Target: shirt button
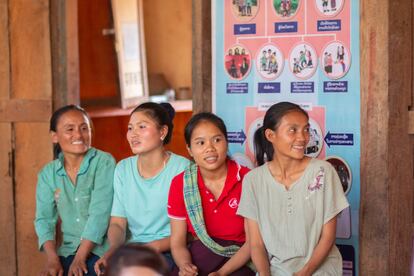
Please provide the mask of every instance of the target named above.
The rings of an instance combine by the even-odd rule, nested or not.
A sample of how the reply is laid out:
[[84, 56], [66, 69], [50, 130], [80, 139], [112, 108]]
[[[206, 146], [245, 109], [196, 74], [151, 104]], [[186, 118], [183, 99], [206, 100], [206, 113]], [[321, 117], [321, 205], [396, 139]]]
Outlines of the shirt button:
[[78, 218], [77, 217], [76, 222], [79, 222], [81, 220]]
[[291, 214], [292, 212], [292, 210], [290, 209], [288, 209], [288, 213]]
[[215, 213], [217, 213], [217, 210], [212, 211]]
[[208, 200], [211, 202], [213, 202], [213, 199]]
[[78, 198], [75, 198], [76, 203], [78, 200]]

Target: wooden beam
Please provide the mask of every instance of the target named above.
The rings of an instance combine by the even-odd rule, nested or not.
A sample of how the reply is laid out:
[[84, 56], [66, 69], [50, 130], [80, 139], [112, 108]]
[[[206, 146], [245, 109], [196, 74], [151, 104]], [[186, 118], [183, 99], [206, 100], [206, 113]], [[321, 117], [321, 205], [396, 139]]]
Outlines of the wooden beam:
[[192, 67], [193, 108], [194, 114], [203, 111], [212, 111], [212, 66], [211, 62], [212, 58], [211, 47], [211, 0], [193, 0], [192, 36], [193, 36]]
[[[14, 192], [13, 185], [13, 170], [12, 129], [12, 123], [0, 123], [0, 202], [0, 243], [2, 246], [2, 250], [0, 250], [0, 275], [17, 275], [16, 239], [15, 214]], [[10, 48], [9, 31], [8, 24], [9, 26], [8, 1], [0, 1], [0, 32], [3, 36], [0, 40], [0, 101], [10, 99], [10, 81], [11, 77], [10, 66]]]
[[16, 275], [16, 242], [15, 211], [13, 179], [14, 171], [13, 164], [12, 137], [12, 129], [10, 123], [0, 123], [0, 179], [1, 177], [0, 186], [0, 244], [4, 247], [0, 251], [0, 275]]
[[63, 0], [50, 1], [51, 9], [51, 38], [53, 90], [53, 108], [56, 109], [68, 104], [80, 104], [79, 58], [78, 33], [78, 0], [67, 1]]
[[[412, 228], [413, 210], [413, 146], [411, 138], [407, 132], [408, 108], [411, 104], [412, 48], [412, 0], [404, 0], [396, 2], [391, 0], [382, 1], [368, 0], [361, 0], [361, 7], [361, 124], [361, 194], [360, 217], [360, 275], [409, 275], [412, 251], [412, 232], [407, 230]], [[408, 8], [401, 10], [401, 5]]]
[[0, 100], [0, 122], [47, 122], [51, 115], [51, 100], [37, 100], [15, 99], [10, 100]]

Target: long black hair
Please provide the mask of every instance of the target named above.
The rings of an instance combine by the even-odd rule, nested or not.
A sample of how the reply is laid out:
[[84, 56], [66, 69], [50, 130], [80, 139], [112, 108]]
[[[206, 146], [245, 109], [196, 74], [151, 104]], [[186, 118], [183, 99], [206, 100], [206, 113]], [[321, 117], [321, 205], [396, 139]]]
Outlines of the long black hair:
[[165, 125], [168, 127], [168, 131], [163, 141], [164, 146], [170, 142], [173, 130], [173, 121], [175, 114], [175, 110], [170, 103], [160, 103], [160, 104], [152, 102], [147, 102], [139, 105], [132, 111], [130, 115], [136, 112], [143, 112], [157, 122], [158, 126], [161, 127]]
[[[53, 113], [50, 119], [50, 124], [49, 131], [57, 132], [57, 126], [60, 119], [64, 114], [70, 111], [76, 111], [80, 112], [85, 116], [87, 117], [89, 123], [91, 128], [93, 127], [92, 122], [87, 112], [81, 107], [77, 105], [70, 104], [62, 107], [53, 112]], [[54, 143], [53, 148], [53, 153], [54, 159], [58, 158], [59, 153], [61, 152], [61, 148], [59, 144], [58, 143]]]
[[256, 130], [254, 137], [254, 144], [256, 161], [259, 166], [264, 164], [267, 161], [273, 160], [274, 150], [273, 145], [269, 142], [265, 136], [266, 129], [270, 129], [274, 131], [277, 129], [283, 116], [284, 116], [288, 113], [295, 111], [299, 112], [305, 115], [309, 119], [307, 112], [298, 105], [290, 102], [280, 102], [273, 105], [267, 110], [263, 122], [263, 126]]

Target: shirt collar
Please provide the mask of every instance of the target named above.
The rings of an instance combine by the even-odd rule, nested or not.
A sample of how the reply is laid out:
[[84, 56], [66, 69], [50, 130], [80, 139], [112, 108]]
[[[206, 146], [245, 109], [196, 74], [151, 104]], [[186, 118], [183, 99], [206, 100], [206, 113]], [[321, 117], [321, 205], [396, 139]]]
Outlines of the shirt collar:
[[[232, 160], [228, 158], [226, 161], [227, 163], [227, 174], [224, 187], [222, 193], [226, 193], [230, 190], [231, 190], [234, 185], [241, 181], [241, 174], [240, 176], [241, 167], [239, 164]], [[205, 186], [204, 182], [201, 175], [199, 168], [198, 170], [198, 181], [199, 189], [207, 189]]]
[[[90, 165], [90, 163], [94, 156], [96, 155], [97, 151], [95, 148], [90, 148], [86, 153], [82, 161], [80, 168], [78, 172], [78, 175], [86, 173]], [[56, 171], [57, 174], [61, 176], [66, 175], [66, 172], [64, 168], [64, 156], [62, 152], [60, 152], [58, 156], [58, 161]]]

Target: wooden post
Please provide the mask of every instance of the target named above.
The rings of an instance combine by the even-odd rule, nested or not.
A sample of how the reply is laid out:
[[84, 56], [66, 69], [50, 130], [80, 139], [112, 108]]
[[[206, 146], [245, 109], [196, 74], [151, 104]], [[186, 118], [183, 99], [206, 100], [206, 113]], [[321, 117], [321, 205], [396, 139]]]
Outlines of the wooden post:
[[[13, 161], [12, 138], [12, 123], [0, 120], [0, 183], [0, 244], [4, 247], [0, 251], [0, 275], [16, 275], [16, 239], [14, 203], [13, 174]], [[8, 27], [9, 21], [8, 7], [7, 2], [3, 1], [0, 4], [0, 32], [2, 35], [2, 39], [0, 39], [0, 101], [7, 101], [10, 97], [10, 71], [9, 42], [10, 44]]]
[[193, 0], [193, 15], [192, 19], [193, 23], [192, 32], [193, 37], [192, 70], [193, 107], [193, 114], [203, 111], [212, 111], [212, 84], [211, 43], [211, 0]]
[[52, 67], [53, 71], [53, 108], [56, 109], [68, 104], [80, 104], [79, 56], [78, 35], [78, 0], [64, 1], [66, 0], [54, 0], [50, 2], [50, 11], [51, 15], [50, 19], [51, 35]]
[[408, 275], [410, 270], [410, 260], [412, 251], [413, 189], [413, 146], [412, 139], [408, 133], [408, 109], [411, 104], [412, 52], [412, 1], [406, 0], [396, 1], [388, 0], [384, 1], [366, 0], [361, 0], [361, 188], [360, 227], [360, 275]]

